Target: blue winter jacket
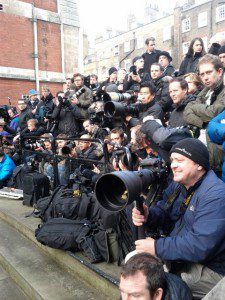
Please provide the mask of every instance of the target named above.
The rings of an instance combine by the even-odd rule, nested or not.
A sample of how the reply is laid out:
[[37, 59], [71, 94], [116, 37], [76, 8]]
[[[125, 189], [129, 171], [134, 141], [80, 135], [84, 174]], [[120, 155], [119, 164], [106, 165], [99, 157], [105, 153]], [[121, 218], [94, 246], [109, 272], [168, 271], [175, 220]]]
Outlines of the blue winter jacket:
[[[196, 189], [184, 214], [180, 209], [184, 199], [187, 197], [187, 190], [180, 184], [172, 182], [165, 191], [163, 196], [163, 200], [158, 202], [155, 206], [150, 208], [149, 213], [149, 222], [165, 229], [171, 227], [173, 228], [169, 236], [156, 240], [155, 248], [157, 256], [164, 260], [192, 262], [200, 263], [220, 274], [225, 275], [225, 184], [215, 174], [212, 170], [207, 172], [200, 184]], [[174, 192], [178, 187], [181, 189], [179, 194], [171, 207], [167, 211], [163, 208], [167, 200]]]
[[16, 167], [12, 159], [6, 154], [5, 153], [3, 159], [0, 163], [0, 179], [1, 181], [9, 179], [13, 173], [14, 168]]
[[225, 119], [225, 111], [224, 111], [218, 115], [211, 120], [208, 125], [208, 129], [207, 127], [209, 137], [212, 142], [217, 144], [222, 145], [223, 150], [225, 151], [225, 124], [221, 123], [221, 120]]

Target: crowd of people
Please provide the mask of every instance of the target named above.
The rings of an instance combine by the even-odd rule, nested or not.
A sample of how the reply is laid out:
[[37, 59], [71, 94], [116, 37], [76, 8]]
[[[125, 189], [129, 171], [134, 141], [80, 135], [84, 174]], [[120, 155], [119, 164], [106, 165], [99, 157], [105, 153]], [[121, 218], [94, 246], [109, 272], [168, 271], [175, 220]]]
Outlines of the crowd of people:
[[[168, 276], [163, 270], [162, 260], [170, 272], [179, 276], [186, 282], [194, 297], [201, 298], [209, 292], [225, 275], [225, 197], [225, 112], [225, 40], [213, 42], [207, 54], [201, 37], [191, 41], [187, 54], [176, 71], [172, 64], [172, 58], [168, 51], [155, 50], [155, 38], [146, 39], [146, 52], [141, 56], [134, 57], [130, 70], [118, 69], [112, 66], [108, 71], [108, 79], [99, 83], [97, 74], [87, 76], [77, 73], [71, 78], [66, 78], [63, 89], [54, 96], [47, 85], [41, 86], [41, 94], [33, 89], [29, 90], [29, 99], [19, 99], [17, 107], [3, 105], [0, 109], [0, 135], [1, 139], [0, 160], [0, 187], [6, 187], [17, 165], [22, 164], [20, 151], [28, 150], [26, 161], [34, 157], [39, 160], [39, 172], [44, 173], [53, 183], [55, 172], [51, 159], [52, 155], [58, 155], [58, 177], [60, 184], [68, 184], [71, 178], [82, 173], [93, 185], [104, 172], [141, 170], [145, 164], [153, 166], [155, 161], [160, 160], [164, 166], [170, 166], [163, 188], [157, 196], [157, 201], [150, 201], [155, 191], [145, 194], [144, 215], [136, 208], [129, 212], [131, 220], [135, 226], [144, 226], [147, 234], [150, 228], [157, 228], [161, 235], [156, 240], [151, 237], [136, 241], [136, 252], [148, 252], [149, 256], [136, 255], [128, 260], [122, 273], [120, 286], [122, 299], [131, 299], [144, 296], [140, 299], [166, 299]], [[145, 290], [139, 291], [135, 289], [134, 282], [139, 283], [146, 279]], [[158, 278], [153, 280], [149, 273], [157, 271]], [[153, 266], [146, 269], [142, 261]], [[178, 286], [186, 283], [175, 281]], [[146, 295], [139, 294], [144, 291]]]

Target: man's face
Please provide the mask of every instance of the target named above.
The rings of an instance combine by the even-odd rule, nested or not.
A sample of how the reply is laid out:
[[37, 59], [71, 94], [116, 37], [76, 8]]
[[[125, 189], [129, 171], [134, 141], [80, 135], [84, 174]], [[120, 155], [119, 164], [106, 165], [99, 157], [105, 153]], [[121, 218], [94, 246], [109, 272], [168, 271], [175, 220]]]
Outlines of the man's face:
[[193, 185], [198, 177], [199, 173], [198, 169], [199, 165], [194, 162], [190, 159], [178, 153], [172, 153], [171, 156], [171, 169], [173, 173], [173, 179], [174, 181], [182, 184], [186, 187], [189, 187]]
[[223, 72], [222, 68], [218, 70], [217, 71], [211, 63], [207, 63], [205, 64], [200, 64], [199, 69], [199, 75], [205, 87], [212, 89], [216, 86], [217, 82], [219, 81], [221, 77]]
[[50, 91], [46, 89], [42, 89], [42, 95], [45, 99], [50, 93]]
[[28, 122], [27, 125], [27, 126], [30, 131], [34, 131], [36, 128], [35, 124], [33, 123]]
[[110, 82], [116, 82], [117, 80], [117, 71], [114, 72], [109, 76]]
[[138, 272], [132, 276], [128, 276], [125, 278], [121, 275], [120, 282], [120, 287], [119, 285], [122, 300], [149, 300], [153, 300], [153, 299], [150, 295], [149, 291], [147, 287], [146, 276], [140, 271]]
[[174, 104], [177, 104], [182, 102], [182, 101], [185, 97], [187, 93], [187, 90], [186, 89], [182, 89], [180, 83], [178, 82], [171, 82], [169, 86], [169, 90], [170, 96]]
[[71, 83], [71, 79], [66, 79], [66, 88], [69, 89], [70, 89]]
[[21, 112], [23, 110], [28, 106], [24, 103], [20, 104], [22, 103], [18, 103], [18, 107]]
[[154, 97], [154, 95], [152, 95], [148, 87], [145, 87], [141, 88], [139, 93], [138, 95], [138, 99], [140, 99], [142, 104], [146, 104], [150, 102], [151, 102]]
[[91, 76], [90, 79], [90, 85], [95, 84], [97, 84], [97, 80], [95, 76]]
[[51, 142], [49, 141], [44, 141], [44, 145], [46, 150], [51, 150], [52, 148]]
[[221, 62], [223, 66], [224, 69], [225, 67], [225, 53], [221, 53], [223, 54], [219, 54], [219, 57]]
[[85, 151], [89, 149], [91, 144], [90, 142], [84, 141], [79, 141], [79, 147], [81, 151]]
[[78, 76], [74, 78], [74, 83], [76, 87], [76, 88], [80, 88], [83, 84], [83, 79], [79, 76]]
[[151, 77], [152, 79], [156, 79], [160, 77], [162, 75], [162, 71], [160, 70], [160, 66], [154, 65], [152, 65], [151, 68]]
[[35, 101], [36, 98], [37, 100], [37, 95], [31, 95], [30, 97], [30, 101]]
[[153, 41], [149, 41], [148, 45], [147, 46], [147, 50], [148, 52], [152, 52], [155, 48], [155, 42]]
[[59, 149], [63, 148], [66, 144], [66, 140], [57, 140], [57, 146]]
[[124, 138], [119, 135], [121, 134], [117, 133], [111, 133], [110, 137], [112, 142], [117, 144], [118, 145], [122, 145]]
[[144, 60], [145, 59], [141, 58], [137, 60], [134, 64], [138, 70], [142, 69], [144, 66]]
[[87, 131], [88, 133], [92, 133], [93, 126], [92, 123], [91, 125], [89, 121], [85, 121], [83, 124], [83, 126], [86, 132]]
[[8, 113], [11, 119], [12, 118], [14, 117], [14, 114], [12, 110], [10, 109], [9, 108]]
[[165, 55], [162, 55], [160, 56], [158, 61], [163, 68], [166, 68], [169, 64], [170, 63], [168, 59]]

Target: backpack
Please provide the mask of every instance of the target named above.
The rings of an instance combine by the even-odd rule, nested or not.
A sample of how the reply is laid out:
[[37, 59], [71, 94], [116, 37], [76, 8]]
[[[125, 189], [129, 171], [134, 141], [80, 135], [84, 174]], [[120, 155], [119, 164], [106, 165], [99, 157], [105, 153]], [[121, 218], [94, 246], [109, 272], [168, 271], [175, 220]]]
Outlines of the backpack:
[[59, 249], [75, 251], [79, 251], [79, 245], [78, 241], [80, 241], [82, 236], [86, 236], [92, 227], [90, 222], [86, 220], [79, 221], [62, 218], [54, 218], [41, 225], [39, 225], [35, 232], [35, 236], [38, 241], [42, 244], [48, 246], [52, 248]]
[[14, 170], [12, 176], [9, 181], [8, 184], [9, 187], [13, 187], [14, 188], [23, 190], [23, 183], [24, 175], [28, 172], [24, 167], [24, 165], [18, 165]]
[[25, 174], [24, 173], [23, 182], [23, 205], [32, 206], [36, 203], [38, 199], [48, 196], [49, 196], [50, 188], [50, 182], [47, 176], [36, 171], [35, 171]]

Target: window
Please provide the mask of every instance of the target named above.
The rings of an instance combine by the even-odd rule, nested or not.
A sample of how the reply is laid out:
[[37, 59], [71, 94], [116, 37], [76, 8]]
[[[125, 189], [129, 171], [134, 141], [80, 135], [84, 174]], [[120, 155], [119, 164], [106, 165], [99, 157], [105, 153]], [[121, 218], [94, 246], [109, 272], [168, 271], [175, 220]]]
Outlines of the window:
[[124, 52], [129, 52], [130, 50], [130, 41], [126, 41], [124, 44]]
[[225, 20], [225, 4], [221, 5], [216, 8], [216, 22], [219, 22]]
[[190, 42], [184, 42], [182, 45], [183, 50], [183, 54], [186, 54], [188, 51], [188, 47], [189, 49]]
[[114, 56], [120, 55], [119, 54], [119, 45], [116, 45], [114, 48]]
[[137, 49], [139, 49], [143, 48], [144, 43], [143, 38], [143, 36], [138, 36], [136, 40], [136, 45]]
[[171, 39], [171, 28], [169, 25], [167, 28], [166, 26], [163, 30], [163, 41], [166, 41]]
[[198, 28], [200, 28], [206, 26], [207, 26], [207, 11], [203, 12], [198, 14]]
[[187, 19], [182, 20], [182, 32], [184, 33], [190, 31], [191, 28], [190, 23], [190, 18], [185, 18]]

